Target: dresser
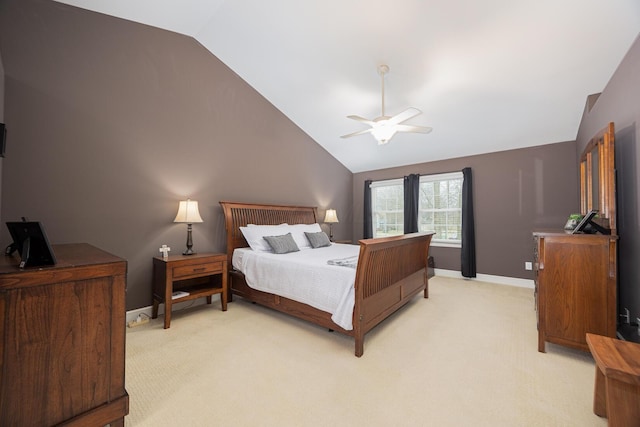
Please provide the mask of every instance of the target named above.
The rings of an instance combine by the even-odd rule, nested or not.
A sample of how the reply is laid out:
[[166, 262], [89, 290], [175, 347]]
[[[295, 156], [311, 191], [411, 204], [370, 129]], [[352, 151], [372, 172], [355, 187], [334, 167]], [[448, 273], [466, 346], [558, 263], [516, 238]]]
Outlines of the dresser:
[[125, 387], [125, 294], [127, 262], [122, 259], [87, 244], [53, 245], [57, 263], [53, 266], [18, 269], [19, 259], [12, 256], [0, 256], [0, 425], [25, 427], [34, 426], [49, 426], [61, 424], [83, 426], [124, 426], [124, 416], [128, 413], [129, 399]]
[[534, 239], [534, 259], [535, 289], [538, 330], [538, 351], [545, 352], [545, 343], [549, 342], [582, 350], [589, 351], [586, 339], [586, 333], [616, 337], [617, 304], [616, 299], [617, 269], [616, 254], [617, 236], [597, 234], [569, 234], [563, 231], [537, 231], [533, 233]]

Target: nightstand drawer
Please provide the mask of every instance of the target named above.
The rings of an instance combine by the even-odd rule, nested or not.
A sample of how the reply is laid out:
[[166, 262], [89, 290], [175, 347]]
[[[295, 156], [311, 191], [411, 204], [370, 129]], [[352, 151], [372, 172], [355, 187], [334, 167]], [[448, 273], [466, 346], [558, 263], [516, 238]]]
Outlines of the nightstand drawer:
[[173, 279], [178, 280], [184, 278], [189, 278], [195, 276], [199, 276], [211, 274], [221, 273], [223, 270], [223, 262], [212, 262], [210, 263], [204, 263], [191, 265], [181, 266], [173, 268]]

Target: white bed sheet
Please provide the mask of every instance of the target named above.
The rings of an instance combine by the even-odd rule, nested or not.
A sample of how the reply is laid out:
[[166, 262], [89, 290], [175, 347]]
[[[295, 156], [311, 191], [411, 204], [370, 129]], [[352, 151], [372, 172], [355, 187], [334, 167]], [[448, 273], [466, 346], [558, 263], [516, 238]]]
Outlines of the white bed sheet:
[[359, 245], [334, 244], [328, 247], [308, 249], [286, 254], [278, 254], [254, 251], [249, 248], [240, 248], [233, 251], [232, 266], [244, 274], [248, 285], [254, 289], [279, 295], [308, 305], [331, 314], [332, 321], [347, 331], [353, 329], [352, 320], [355, 296], [354, 297], [355, 269], [349, 267], [329, 265], [328, 260], [357, 256], [359, 252]]

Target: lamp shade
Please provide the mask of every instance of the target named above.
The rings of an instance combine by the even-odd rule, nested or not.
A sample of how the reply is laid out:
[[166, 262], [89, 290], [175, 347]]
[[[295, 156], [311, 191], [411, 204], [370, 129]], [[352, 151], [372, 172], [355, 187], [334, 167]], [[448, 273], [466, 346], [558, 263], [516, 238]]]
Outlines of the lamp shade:
[[336, 211], [335, 209], [327, 209], [326, 212], [325, 216], [324, 223], [337, 223], [339, 222]]
[[203, 222], [198, 209], [198, 202], [190, 199], [185, 200], [187, 201], [179, 201], [179, 207], [178, 212], [173, 222], [182, 223], [199, 223]]

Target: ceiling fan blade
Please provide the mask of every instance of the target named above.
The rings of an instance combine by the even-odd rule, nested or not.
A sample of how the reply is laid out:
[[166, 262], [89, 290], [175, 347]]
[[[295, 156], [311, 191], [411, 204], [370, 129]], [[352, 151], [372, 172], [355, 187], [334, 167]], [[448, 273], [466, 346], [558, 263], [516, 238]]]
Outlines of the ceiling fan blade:
[[371, 125], [375, 124], [374, 123], [374, 121], [364, 118], [360, 116], [354, 115], [350, 115], [346, 117], [353, 120], [354, 120]]
[[364, 134], [369, 133], [372, 131], [372, 127], [368, 129], [362, 130], [360, 131], [345, 135], [342, 135], [341, 138], [347, 138]]
[[412, 125], [406, 125], [398, 124], [400, 125], [396, 125], [396, 131], [401, 132], [406, 132], [423, 133], [425, 134], [431, 132], [433, 128], [429, 127], [416, 126]]
[[404, 122], [422, 113], [421, 111], [415, 108], [411, 107], [390, 118], [389, 121], [390, 124], [399, 124]]

